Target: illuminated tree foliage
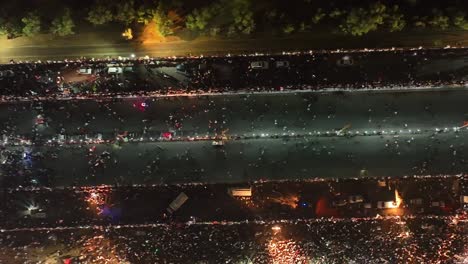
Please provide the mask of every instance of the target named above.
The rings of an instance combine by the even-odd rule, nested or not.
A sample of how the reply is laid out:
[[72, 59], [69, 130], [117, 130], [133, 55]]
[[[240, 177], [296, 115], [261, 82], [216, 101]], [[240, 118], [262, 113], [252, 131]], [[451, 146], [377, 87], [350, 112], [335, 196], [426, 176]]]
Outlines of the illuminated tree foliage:
[[433, 16], [432, 16], [428, 22], [429, 25], [436, 29], [446, 30], [449, 26], [449, 17], [445, 16], [442, 12], [438, 11], [435, 11]]
[[318, 8], [316, 12], [312, 18], [312, 22], [315, 24], [317, 24], [321, 21], [326, 17], [326, 13], [324, 12], [322, 8]]
[[341, 25], [339, 26], [343, 33], [355, 36], [361, 36], [370, 32], [377, 30], [380, 25], [384, 24], [384, 20], [386, 17], [386, 6], [380, 3], [373, 4], [368, 10], [361, 8], [353, 8], [349, 13], [344, 19]]
[[126, 25], [128, 25], [135, 21], [135, 20], [137, 16], [135, 8], [135, 4], [133, 0], [129, 0], [121, 4], [117, 5], [116, 9], [116, 13], [114, 19], [119, 22], [121, 22]]
[[58, 36], [65, 36], [74, 34], [73, 27], [74, 29], [75, 25], [71, 16], [70, 9], [66, 8], [65, 8], [62, 15], [60, 15], [53, 20], [51, 25], [50, 32]]
[[159, 2], [158, 6], [154, 13], [153, 12], [153, 17], [152, 19], [155, 23], [157, 29], [161, 35], [165, 37], [166, 36], [173, 34], [172, 28], [173, 24], [171, 20], [168, 18], [167, 13], [162, 3], [163, 2]]
[[[396, 1], [399, 5], [383, 4], [390, 2], [381, 0], [357, 1], [349, 6], [348, 1], [308, 0], [285, 1], [275, 0], [218, 0], [196, 1], [170, 0], [99, 0], [77, 1], [32, 1], [30, 6], [25, 7], [23, 0], [7, 1], [0, 10], [0, 35], [10, 38], [21, 36], [33, 36], [43, 31], [49, 31], [59, 36], [73, 34], [75, 23], [72, 17], [76, 19], [78, 25], [88, 22], [93, 25], [102, 25], [109, 24], [124, 29], [131, 29], [137, 40], [139, 35], [149, 27], [163, 36], [188, 32], [195, 34], [216, 36], [220, 34], [231, 36], [249, 35], [262, 32], [278, 34], [290, 34], [298, 32], [328, 31], [353, 36], [362, 36], [375, 31], [383, 31], [398, 32], [407, 29], [431, 29], [442, 30], [457, 29], [468, 30], [467, 1], [440, 1], [436, 4], [432, 1]], [[54, 15], [59, 9], [67, 11], [57, 16]]]
[[466, 15], [464, 12], [460, 11], [458, 11], [453, 17], [452, 19], [453, 23], [456, 27], [464, 30], [468, 30], [468, 20], [466, 19]]
[[218, 15], [221, 10], [221, 5], [217, 3], [216, 3], [212, 5], [204, 8], [198, 9], [194, 9], [193, 12], [188, 15], [186, 19], [186, 28], [193, 31], [198, 31], [202, 32], [208, 29], [210, 24], [214, 18]]
[[232, 35], [236, 33], [250, 34], [254, 31], [255, 27], [254, 15], [252, 9], [251, 0], [234, 0], [232, 3], [232, 10], [233, 24], [229, 28], [228, 32]]
[[22, 32], [22, 27], [21, 22], [18, 22], [9, 18], [4, 18], [0, 17], [0, 36], [6, 36], [9, 38], [15, 38], [21, 36]]
[[392, 32], [402, 31], [406, 25], [406, 22], [403, 14], [399, 12], [399, 6], [395, 5], [392, 9], [387, 19], [387, 23], [389, 27], [389, 31]]
[[41, 28], [41, 22], [40, 18], [36, 13], [32, 12], [31, 12], [21, 19], [21, 20], [24, 25], [22, 29], [22, 33], [26, 36], [31, 36], [35, 35], [40, 32]]
[[108, 5], [107, 7], [104, 3], [100, 2], [96, 2], [91, 8], [86, 19], [91, 23], [94, 25], [100, 25], [105, 24], [113, 20], [113, 16], [111, 11]]

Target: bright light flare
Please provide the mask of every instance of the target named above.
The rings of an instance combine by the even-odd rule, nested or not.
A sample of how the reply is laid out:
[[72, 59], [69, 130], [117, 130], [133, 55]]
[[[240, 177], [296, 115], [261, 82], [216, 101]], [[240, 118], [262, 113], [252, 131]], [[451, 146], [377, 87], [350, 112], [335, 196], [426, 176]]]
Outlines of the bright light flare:
[[271, 229], [274, 231], [278, 232], [281, 231], [281, 227], [279, 226], [273, 226]]
[[399, 208], [403, 201], [403, 200], [398, 191], [396, 189], [395, 191], [395, 200], [396, 208]]

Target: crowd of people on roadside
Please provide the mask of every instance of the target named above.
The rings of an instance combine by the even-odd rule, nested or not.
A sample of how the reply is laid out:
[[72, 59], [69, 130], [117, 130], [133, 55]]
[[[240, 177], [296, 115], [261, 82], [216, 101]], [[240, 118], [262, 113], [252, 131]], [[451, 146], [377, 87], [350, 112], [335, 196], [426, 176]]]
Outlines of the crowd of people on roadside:
[[46, 263], [46, 260], [70, 260], [74, 263], [266, 263], [275, 264], [320, 263], [404, 263], [412, 262], [423, 263], [465, 263], [468, 257], [466, 253], [466, 236], [467, 221], [456, 217], [436, 217], [402, 218], [331, 219], [302, 220], [205, 223], [182, 225], [158, 225], [95, 227], [78, 229], [17, 231], [3, 232], [0, 236], [0, 261], [10, 258], [23, 263], [29, 262]]
[[[274, 92], [289, 91], [343, 91], [385, 89], [406, 89], [448, 86], [465, 86], [464, 73], [459, 69], [441, 70], [423, 76], [417, 72], [422, 66], [434, 60], [461, 57], [466, 53], [465, 49], [442, 49], [438, 50], [422, 49], [388, 50], [333, 51], [292, 54], [215, 57], [143, 59], [129, 60], [107, 60], [103, 61], [93, 60], [66, 61], [46, 63], [25, 63], [5, 65], [0, 67], [4, 71], [11, 69], [16, 74], [0, 79], [0, 86], [4, 87], [1, 94], [0, 100], [4, 101], [77, 99], [116, 97], [159, 96], [230, 93]], [[103, 69], [111, 62], [132, 65], [143, 64], [148, 67], [174, 66], [187, 63], [186, 75], [189, 80], [187, 86], [176, 81], [169, 87], [153, 86], [150, 81], [133, 77], [125, 81], [120, 81], [104, 73], [98, 73], [100, 77], [91, 82], [65, 83], [61, 74], [71, 68], [92, 67]], [[272, 61], [278, 60], [295, 61], [287, 69], [266, 71], [251, 69], [250, 62], [259, 60]], [[337, 66], [335, 60], [346, 53], [355, 57], [356, 63], [344, 68]], [[236, 74], [229, 73], [224, 77], [222, 71], [215, 68], [221, 65], [230, 67]], [[377, 60], [387, 60], [389, 56], [394, 58], [388, 60], [387, 65], [383, 64]], [[77, 89], [67, 89], [65, 94], [63, 87], [73, 87]]]

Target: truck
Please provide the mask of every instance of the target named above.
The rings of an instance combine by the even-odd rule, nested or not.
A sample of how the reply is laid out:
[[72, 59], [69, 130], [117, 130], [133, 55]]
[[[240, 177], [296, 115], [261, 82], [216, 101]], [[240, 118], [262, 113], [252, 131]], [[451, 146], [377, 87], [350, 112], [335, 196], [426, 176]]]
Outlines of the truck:
[[171, 214], [178, 210], [188, 199], [188, 196], [183, 192], [181, 192], [169, 205], [167, 209], [167, 212]]
[[228, 194], [234, 197], [251, 197], [252, 195], [252, 188], [250, 187], [243, 187], [241, 188], [229, 188], [228, 190]]

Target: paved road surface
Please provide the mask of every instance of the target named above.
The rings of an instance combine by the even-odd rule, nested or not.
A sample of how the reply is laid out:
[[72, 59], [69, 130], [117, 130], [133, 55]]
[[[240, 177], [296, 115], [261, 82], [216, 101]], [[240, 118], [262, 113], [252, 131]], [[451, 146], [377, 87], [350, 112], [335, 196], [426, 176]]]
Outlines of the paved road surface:
[[[4, 184], [10, 185], [21, 184], [27, 168], [31, 168], [33, 175], [39, 175], [39, 168], [48, 169], [48, 173], [54, 177], [48, 179], [50, 184], [58, 186], [70, 185], [111, 184], [204, 182], [235, 182], [264, 179], [298, 179], [316, 177], [332, 177], [343, 178], [360, 176], [363, 169], [367, 170], [367, 176], [400, 176], [418, 174], [454, 174], [466, 172], [467, 168], [466, 158], [468, 146], [465, 142], [468, 137], [467, 131], [456, 134], [452, 132], [433, 136], [425, 134], [398, 136], [375, 136], [348, 138], [305, 138], [285, 140], [281, 139], [259, 139], [231, 141], [221, 148], [214, 148], [209, 141], [199, 142], [129, 143], [118, 148], [111, 145], [97, 145], [94, 153], [102, 156], [105, 164], [96, 165], [99, 159], [87, 157], [91, 146], [55, 147], [35, 147], [26, 149], [22, 147], [7, 147], [20, 159], [24, 151], [40, 152], [45, 157], [33, 159], [28, 165], [23, 162], [17, 164], [10, 177], [5, 177]], [[47, 182], [39, 177], [39, 181]]]
[[[138, 99], [125, 99], [121, 102], [105, 103], [90, 101], [43, 103], [44, 110], [37, 110], [35, 105], [28, 103], [0, 104], [0, 127], [4, 134], [32, 135], [37, 115], [41, 114], [47, 120], [48, 126], [40, 129], [39, 134], [51, 136], [63, 133], [72, 135], [82, 133], [112, 133], [116, 131], [143, 132], [145, 125], [149, 131], [156, 133], [174, 130], [180, 135], [200, 135], [220, 133], [223, 129], [228, 129], [228, 135], [247, 135], [267, 133], [288, 134], [339, 129], [349, 124], [352, 131], [375, 130], [430, 129], [460, 126], [468, 119], [468, 106], [466, 102], [468, 91], [464, 90], [448, 91], [410, 92], [328, 93], [318, 94], [314, 93], [262, 95], [164, 98], [158, 98], [150, 100]], [[142, 103], [147, 103], [147, 108], [138, 107]]]
[[370, 34], [360, 38], [326, 34], [299, 34], [293, 37], [288, 37], [269, 39], [253, 39], [227, 40], [201, 39], [193, 41], [179, 41], [141, 45], [134, 43], [116, 42], [115, 37], [120, 32], [115, 32], [115, 36], [109, 36], [108, 32], [99, 33], [94, 31], [91, 35], [77, 35], [59, 39], [55, 38], [43, 39], [39, 41], [13, 40], [0, 42], [4, 48], [0, 51], [0, 62], [7, 62], [11, 59], [19, 60], [34, 59], [57, 59], [81, 57], [87, 57], [128, 56], [133, 53], [139, 56], [149, 55], [154, 56], [184, 56], [188, 54], [204, 55], [252, 52], [281, 52], [285, 50], [301, 50], [320, 49], [394, 47], [414, 47], [423, 46], [430, 47], [434, 46], [434, 39], [444, 39], [443, 45], [468, 45], [465, 31], [440, 32], [416, 32], [392, 33], [386, 32]]

